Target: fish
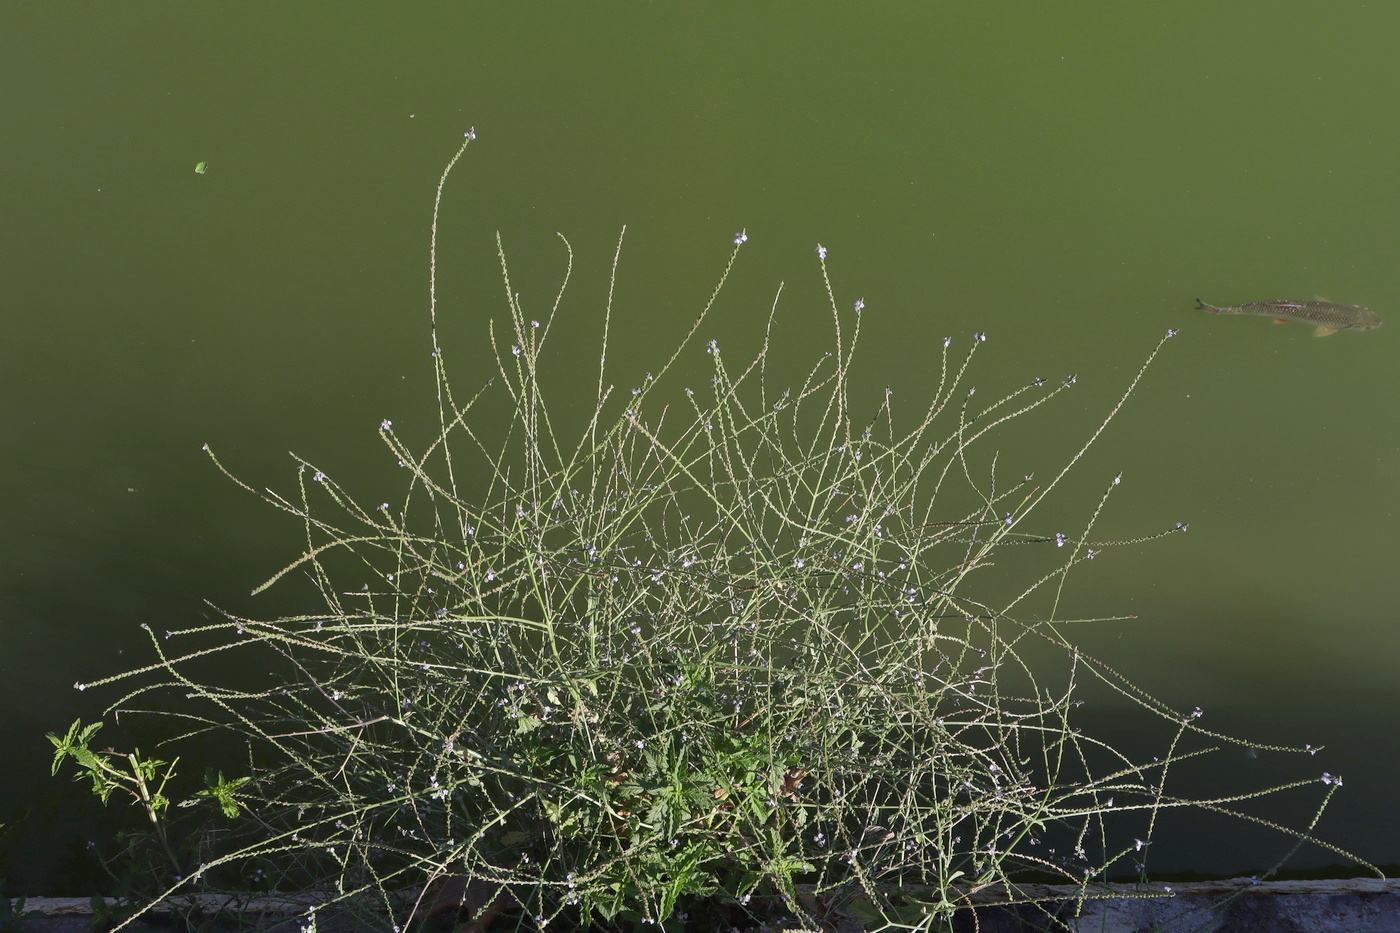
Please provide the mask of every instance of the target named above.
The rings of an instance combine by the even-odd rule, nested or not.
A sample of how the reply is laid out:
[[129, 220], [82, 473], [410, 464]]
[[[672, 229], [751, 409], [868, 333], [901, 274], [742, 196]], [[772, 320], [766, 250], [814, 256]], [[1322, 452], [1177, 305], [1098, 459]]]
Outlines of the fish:
[[1315, 336], [1327, 336], [1341, 330], [1371, 330], [1381, 326], [1382, 320], [1377, 314], [1366, 307], [1340, 304], [1325, 300], [1287, 300], [1279, 299], [1251, 302], [1233, 306], [1216, 306], [1208, 304], [1197, 298], [1197, 308], [1213, 314], [1246, 314], [1272, 317], [1276, 323], [1294, 321], [1316, 325]]

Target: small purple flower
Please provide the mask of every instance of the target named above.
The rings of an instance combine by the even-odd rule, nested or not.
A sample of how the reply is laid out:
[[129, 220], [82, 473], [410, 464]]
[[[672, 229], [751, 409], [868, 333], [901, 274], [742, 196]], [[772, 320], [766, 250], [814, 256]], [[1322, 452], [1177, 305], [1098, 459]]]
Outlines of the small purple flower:
[[854, 307], [855, 312], [859, 313], [863, 310], [865, 303], [863, 298], [856, 300]]
[[985, 333], [978, 332], [973, 335], [974, 340], [981, 342], [985, 342], [987, 338], [986, 337]]
[[1173, 337], [1178, 334], [1178, 330], [1174, 328], [1169, 328], [1167, 332], [1167, 337]]
[[741, 245], [746, 242], [748, 238], [745, 230], [742, 230], [733, 236], [735, 245]]
[[380, 428], [383, 432], [389, 430], [392, 426], [392, 422], [388, 419], [383, 419]]
[[825, 260], [827, 255], [827, 251], [825, 247], [819, 244], [816, 249], [820, 259]]
[[1057, 547], [1063, 547], [1067, 541], [1067, 536], [1062, 533], [1056, 533], [1054, 537]]
[[469, 140], [475, 140], [476, 136], [474, 126], [464, 133], [464, 137]]

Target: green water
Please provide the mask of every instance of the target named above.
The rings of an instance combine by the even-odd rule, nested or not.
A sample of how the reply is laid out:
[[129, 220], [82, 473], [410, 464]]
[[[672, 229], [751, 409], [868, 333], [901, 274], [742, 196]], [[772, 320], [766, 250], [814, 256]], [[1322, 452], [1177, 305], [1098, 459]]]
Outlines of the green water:
[[[430, 431], [426, 245], [433, 184], [469, 126], [480, 135], [449, 185], [441, 234], [441, 330], [463, 383], [484, 375], [486, 322], [506, 308], [492, 234], [502, 232], [527, 313], [546, 313], [564, 264], [558, 231], [574, 245], [574, 274], [552, 360], [564, 378], [596, 379], [596, 327], [617, 235], [626, 223], [610, 364], [621, 387], [659, 364], [709, 294], [737, 230], [751, 238], [704, 338], [751, 350], [781, 281], [780, 338], [799, 362], [830, 345], [814, 247], [824, 244], [841, 306], [864, 297], [862, 351], [870, 397], [920, 398], [945, 336], [989, 335], [976, 383], [990, 391], [1077, 373], [1075, 394], [1005, 436], [1006, 470], [1047, 473], [1089, 433], [1167, 326], [1180, 328], [1135, 397], [1044, 515], [1072, 532], [1115, 473], [1125, 476], [1098, 533], [1123, 538], [1189, 521], [1191, 531], [1136, 551], [1110, 551], [1074, 578], [1067, 592], [1076, 614], [1137, 614], [1137, 621], [1086, 629], [1085, 646], [1178, 708], [1204, 707], [1211, 727], [1264, 740], [1329, 746], [1314, 761], [1240, 760], [1257, 785], [1329, 770], [1348, 783], [1318, 832], [1375, 862], [1399, 862], [1394, 795], [1397, 628], [1392, 606], [1396, 467], [1394, 328], [1400, 327], [1393, 94], [1400, 7], [1319, 1], [1297, 4], [1051, 5], [895, 3], [819, 12], [804, 6], [614, 4], [601, 7], [368, 4], [33, 6], [11, 14], [0, 38], [7, 146], [0, 150], [5, 342], [0, 667], [3, 823], [50, 789], [42, 734], [111, 701], [70, 687], [149, 658], [137, 624], [168, 630], [209, 616], [204, 599], [246, 614], [274, 614], [297, 597], [247, 593], [299, 552], [298, 526], [264, 510], [216, 473], [199, 449], [206, 442], [254, 486], [291, 487], [291, 448], [376, 502], [398, 477], [374, 434], [383, 417], [410, 438]], [[1375, 332], [1314, 339], [1309, 328], [1192, 313], [1196, 297], [1219, 303], [1320, 296], [1374, 308], [1391, 323]], [[1258, 854], [1225, 831], [1202, 846], [1162, 850], [1158, 867], [1229, 871], [1253, 867]], [[41, 889], [54, 864], [35, 856], [8, 872]]]

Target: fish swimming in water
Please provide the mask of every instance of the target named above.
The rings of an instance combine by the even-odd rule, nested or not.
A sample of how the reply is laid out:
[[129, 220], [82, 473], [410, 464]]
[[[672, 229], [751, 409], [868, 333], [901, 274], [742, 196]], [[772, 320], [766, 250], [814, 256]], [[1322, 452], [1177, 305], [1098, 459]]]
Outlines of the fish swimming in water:
[[1315, 336], [1327, 336], [1339, 330], [1371, 330], [1381, 326], [1382, 320], [1376, 313], [1365, 307], [1340, 304], [1324, 300], [1269, 300], [1222, 307], [1210, 305], [1197, 298], [1197, 308], [1213, 314], [1246, 314], [1272, 317], [1277, 323], [1295, 321], [1316, 325]]

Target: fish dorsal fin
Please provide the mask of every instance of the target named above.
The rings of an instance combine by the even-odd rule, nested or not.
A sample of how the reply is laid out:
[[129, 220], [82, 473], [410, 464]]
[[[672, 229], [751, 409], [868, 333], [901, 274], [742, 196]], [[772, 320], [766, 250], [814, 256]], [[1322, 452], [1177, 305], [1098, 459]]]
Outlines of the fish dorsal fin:
[[1331, 327], [1324, 325], [1319, 325], [1314, 332], [1314, 336], [1319, 337], [1324, 337], [1332, 334], [1336, 332], [1336, 328]]

